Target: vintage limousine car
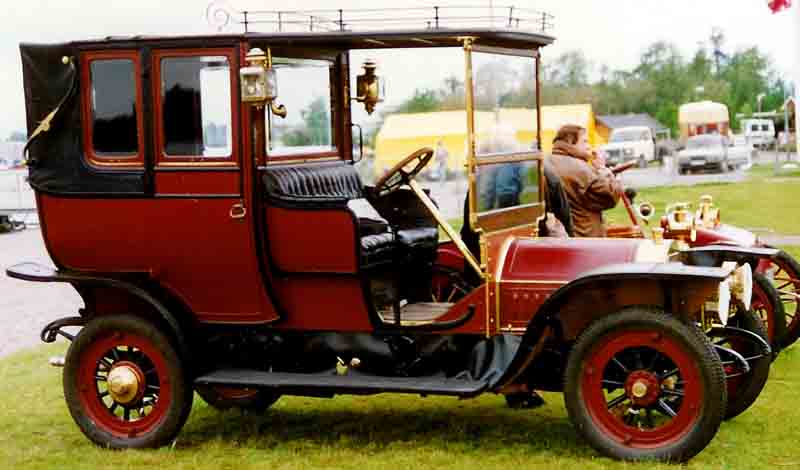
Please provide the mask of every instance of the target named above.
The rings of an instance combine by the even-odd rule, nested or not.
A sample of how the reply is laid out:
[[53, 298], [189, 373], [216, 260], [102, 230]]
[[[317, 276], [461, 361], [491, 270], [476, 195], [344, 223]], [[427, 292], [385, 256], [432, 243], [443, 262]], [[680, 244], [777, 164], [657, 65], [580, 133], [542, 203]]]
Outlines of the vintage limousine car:
[[[534, 389], [561, 391], [576, 431], [603, 454], [623, 459], [687, 460], [706, 448], [724, 419], [755, 400], [748, 377], [752, 362], [769, 355], [769, 346], [757, 334], [725, 324], [749, 315], [749, 266], [766, 254], [757, 250], [708, 248], [669, 257], [669, 244], [645, 240], [538, 238], [537, 221], [544, 213], [541, 153], [532, 149], [483, 153], [476, 147], [475, 100], [481, 90], [472, 68], [477, 54], [520, 63], [537, 78], [529, 84], [538, 96], [539, 50], [554, 41], [549, 35], [515, 26], [441, 27], [437, 24], [419, 29], [356, 31], [341, 26], [334, 31], [252, 33], [193, 37], [135, 37], [21, 46], [29, 132], [28, 162], [44, 239], [55, 268], [25, 263], [7, 269], [8, 276], [31, 281], [70, 283], [82, 297], [86, 307], [45, 327], [41, 337], [51, 342], [60, 334], [72, 341], [64, 362], [63, 384], [67, 407], [82, 432], [95, 443], [114, 448], [162, 447], [173, 440], [189, 416], [194, 390], [213, 406], [264, 409], [284, 395], [330, 396], [390, 392], [470, 398], [487, 392], [509, 394]], [[470, 223], [478, 242], [468, 247], [414, 178], [433, 157], [430, 147], [413, 152], [372, 186], [364, 185], [353, 165], [355, 101], [371, 112], [380, 102], [381, 82], [371, 61], [352, 84], [350, 54], [363, 49], [390, 53], [413, 48], [420, 61], [433, 50], [449, 50], [464, 65]], [[477, 283], [456, 299], [432, 296], [437, 278], [434, 268], [456, 252]], [[503, 174], [516, 175], [525, 187], [499, 204], [475, 197], [478, 187]], [[322, 135], [298, 144], [297, 116], [327, 116]], [[305, 113], [290, 103], [311, 95], [314, 100]], [[440, 228], [450, 240], [439, 242]]]

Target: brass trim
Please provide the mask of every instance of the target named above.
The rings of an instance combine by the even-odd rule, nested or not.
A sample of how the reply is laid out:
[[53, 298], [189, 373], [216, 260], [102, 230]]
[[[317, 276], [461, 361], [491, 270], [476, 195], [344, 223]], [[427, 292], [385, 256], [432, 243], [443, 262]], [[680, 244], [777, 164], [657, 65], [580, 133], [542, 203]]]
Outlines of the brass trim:
[[435, 205], [425, 193], [421, 187], [416, 181], [412, 179], [407, 183], [412, 190], [422, 202], [437, 222], [454, 243], [470, 265], [477, 273], [482, 278], [486, 277], [477, 261], [461, 239], [452, 227], [442, 216]]
[[544, 156], [542, 152], [514, 152], [516, 153], [496, 154], [492, 154], [480, 155], [476, 157], [476, 165], [478, 166], [507, 163], [512, 163], [530, 161], [543, 161]]
[[510, 246], [515, 238], [512, 234], [504, 239], [500, 248], [494, 276], [495, 284], [495, 294], [497, 326], [500, 327], [501, 323], [500, 287], [502, 280], [502, 273], [506, 260], [507, 254], [510, 249]]
[[475, 168], [476, 164], [475, 147], [474, 95], [473, 71], [472, 66], [472, 51], [474, 39], [473, 37], [458, 38], [463, 41], [465, 64], [465, 101], [467, 125], [467, 173], [469, 176], [469, 205], [471, 216], [469, 221], [470, 227], [474, 231], [478, 229], [477, 222], [477, 209]]
[[288, 164], [306, 163], [313, 162], [320, 162], [340, 160], [342, 159], [338, 156], [323, 157], [313, 158], [307, 158], [289, 159], [275, 160], [267, 159], [266, 165], [262, 165], [257, 169], [264, 169], [269, 166], [283, 165]]

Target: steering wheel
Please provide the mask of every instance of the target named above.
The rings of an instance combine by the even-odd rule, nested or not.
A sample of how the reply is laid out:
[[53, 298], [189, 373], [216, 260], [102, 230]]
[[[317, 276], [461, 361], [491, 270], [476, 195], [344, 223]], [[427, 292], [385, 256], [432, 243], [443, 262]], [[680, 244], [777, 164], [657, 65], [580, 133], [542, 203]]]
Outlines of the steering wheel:
[[407, 183], [417, 175], [430, 161], [434, 154], [434, 150], [429, 147], [423, 147], [409, 155], [389, 170], [375, 183], [375, 192], [379, 194], [392, 192]]

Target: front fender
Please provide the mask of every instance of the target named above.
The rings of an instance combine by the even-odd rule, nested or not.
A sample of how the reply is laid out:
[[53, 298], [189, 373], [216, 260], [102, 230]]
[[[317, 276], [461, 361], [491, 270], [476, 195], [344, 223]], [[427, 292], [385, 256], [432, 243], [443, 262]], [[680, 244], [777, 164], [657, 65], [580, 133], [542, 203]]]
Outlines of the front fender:
[[761, 247], [747, 247], [727, 245], [712, 245], [700, 247], [692, 248], [682, 251], [679, 256], [681, 261], [688, 265], [710, 267], [717, 267], [721, 266], [723, 262], [732, 261], [738, 264], [750, 263], [751, 269], [755, 272], [761, 260], [767, 259], [771, 259], [778, 255], [780, 250], [771, 248]]
[[540, 342], [549, 330], [562, 345], [570, 344], [593, 320], [618, 311], [626, 306], [639, 305], [658, 306], [667, 312], [676, 315], [691, 317], [698, 314], [703, 303], [731, 273], [731, 269], [717, 267], [689, 266], [678, 263], [624, 263], [601, 267], [584, 273], [555, 291], [543, 304], [529, 322], [516, 355], [510, 364], [504, 384], [512, 383], [522, 375], [541, 350]]

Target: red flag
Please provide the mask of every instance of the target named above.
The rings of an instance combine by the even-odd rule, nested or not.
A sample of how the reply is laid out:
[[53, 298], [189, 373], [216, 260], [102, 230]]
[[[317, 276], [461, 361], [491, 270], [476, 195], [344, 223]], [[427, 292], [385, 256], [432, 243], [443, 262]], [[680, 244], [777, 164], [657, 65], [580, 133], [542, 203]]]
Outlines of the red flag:
[[768, 6], [772, 11], [773, 13], [777, 13], [784, 9], [791, 7], [791, 0], [768, 0]]

